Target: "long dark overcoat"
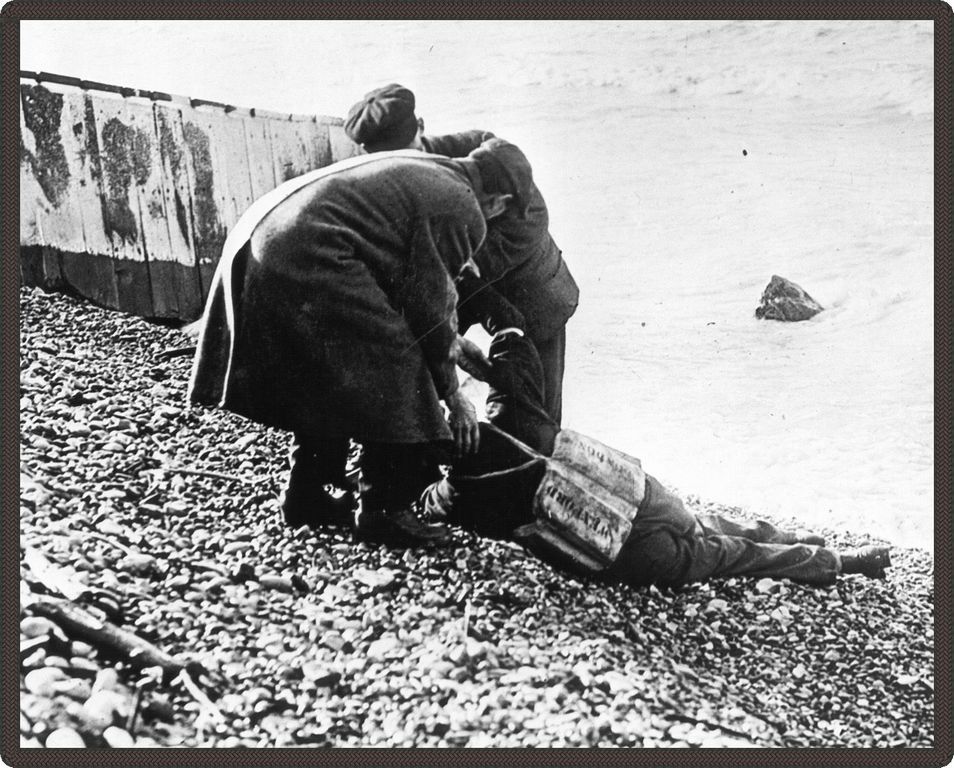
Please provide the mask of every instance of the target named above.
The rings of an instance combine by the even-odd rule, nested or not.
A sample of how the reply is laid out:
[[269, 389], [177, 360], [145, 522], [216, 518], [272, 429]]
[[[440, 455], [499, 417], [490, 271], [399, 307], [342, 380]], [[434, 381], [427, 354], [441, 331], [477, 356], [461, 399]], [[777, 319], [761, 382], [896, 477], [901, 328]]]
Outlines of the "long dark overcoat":
[[227, 243], [208, 297], [189, 389], [192, 403], [222, 407], [266, 425], [312, 435], [351, 437], [359, 441], [417, 443], [451, 438], [440, 401], [457, 388], [456, 370], [448, 355], [456, 330], [454, 279], [485, 237], [486, 226], [471, 185], [452, 161], [409, 152], [380, 153], [322, 168], [317, 177], [274, 206], [253, 227], [246, 243]]

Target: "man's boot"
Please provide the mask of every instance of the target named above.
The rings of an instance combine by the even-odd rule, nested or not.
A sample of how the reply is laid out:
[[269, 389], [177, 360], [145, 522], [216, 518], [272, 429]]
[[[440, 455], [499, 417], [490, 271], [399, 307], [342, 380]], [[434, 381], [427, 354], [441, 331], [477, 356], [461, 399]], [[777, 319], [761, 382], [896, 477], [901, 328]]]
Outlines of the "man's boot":
[[349, 441], [336, 439], [319, 440], [303, 435], [296, 434], [291, 443], [288, 457], [289, 463], [289, 472], [287, 484], [280, 501], [284, 523], [293, 529], [305, 525], [314, 528], [329, 526], [352, 526], [353, 514], [356, 504], [354, 495], [346, 485], [345, 470]]
[[418, 518], [410, 505], [394, 511], [389, 511], [378, 509], [367, 509], [360, 501], [354, 518], [356, 536], [359, 540], [375, 542], [398, 546], [409, 546], [426, 544], [435, 545], [445, 545], [450, 540], [450, 529], [444, 525], [424, 522]]
[[886, 576], [885, 569], [891, 566], [888, 547], [866, 546], [841, 555], [842, 573], [848, 574], [853, 573], [859, 573], [869, 578], [882, 579]]
[[354, 495], [349, 491], [332, 493], [332, 486], [321, 482], [321, 475], [312, 458], [293, 451], [290, 460], [291, 467], [286, 487], [280, 498], [280, 503], [284, 523], [293, 529], [305, 525], [314, 528], [329, 526], [351, 526], [353, 522], [353, 514], [356, 505]]
[[344, 526], [348, 527], [352, 525], [355, 506], [354, 496], [349, 492], [343, 492], [339, 495], [332, 492], [331, 487], [311, 486], [290, 483], [281, 496], [280, 502], [284, 523], [291, 528], [297, 528], [306, 525], [311, 528], [318, 528], [330, 526]]

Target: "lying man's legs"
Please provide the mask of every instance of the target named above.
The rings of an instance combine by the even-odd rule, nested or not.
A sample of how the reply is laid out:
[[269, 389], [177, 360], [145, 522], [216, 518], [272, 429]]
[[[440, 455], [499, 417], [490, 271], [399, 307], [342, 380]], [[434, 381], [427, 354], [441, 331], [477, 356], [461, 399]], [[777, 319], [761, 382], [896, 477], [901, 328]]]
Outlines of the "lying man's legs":
[[551, 454], [559, 427], [542, 406], [543, 396], [543, 370], [537, 350], [529, 339], [516, 333], [503, 332], [495, 335], [490, 346], [489, 355], [493, 365], [488, 377], [489, 390], [486, 409], [488, 421], [497, 427], [545, 455]]
[[765, 576], [777, 578], [787, 578], [805, 583], [825, 585], [833, 583], [841, 570], [841, 559], [834, 551], [814, 545], [761, 543], [737, 536], [715, 535], [702, 533], [700, 528], [700, 533], [694, 536], [690, 544], [689, 565], [683, 581], [696, 581], [718, 576], [725, 577], [740, 575], [756, 577]]
[[825, 546], [825, 538], [803, 529], [792, 531], [783, 530], [766, 521], [736, 521], [717, 515], [696, 515], [697, 519], [707, 533], [719, 535], [739, 536], [756, 542], [782, 544], [792, 544], [799, 543]]
[[558, 426], [562, 423], [562, 394], [565, 362], [566, 332], [565, 327], [548, 340], [535, 340], [535, 345], [538, 352], [542, 366], [543, 375], [544, 409]]
[[[742, 576], [786, 578], [809, 584], [831, 584], [839, 573], [857, 572], [876, 577], [883, 576], [883, 568], [890, 564], [886, 550], [872, 547], [842, 556], [824, 547], [799, 543], [768, 543], [706, 529], [697, 517], [688, 511], [681, 500], [667, 490], [654, 478], [647, 476], [646, 493], [635, 520], [633, 532], [608, 572], [610, 576], [634, 585], [658, 584], [675, 585], [717, 577]], [[750, 530], [762, 535], [773, 535], [783, 538], [788, 535], [771, 526], [745, 526], [722, 519], [723, 527], [738, 532]]]

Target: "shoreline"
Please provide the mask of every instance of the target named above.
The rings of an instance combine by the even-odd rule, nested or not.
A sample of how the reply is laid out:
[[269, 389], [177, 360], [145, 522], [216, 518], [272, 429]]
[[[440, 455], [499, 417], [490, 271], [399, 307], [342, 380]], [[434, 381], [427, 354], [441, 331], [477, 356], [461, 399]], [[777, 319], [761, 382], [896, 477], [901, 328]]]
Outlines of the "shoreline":
[[[131, 708], [139, 672], [50, 631], [21, 658], [21, 691], [32, 671], [58, 668], [53, 685], [21, 696], [21, 736], [30, 746], [41, 746], [58, 725], [74, 730], [88, 746], [104, 746], [105, 718], [93, 723], [82, 711], [104, 669], [115, 669], [117, 706], [109, 720], [139, 746], [598, 746], [933, 747], [933, 553], [894, 545], [886, 582], [848, 576], [825, 588], [741, 577], [665, 590], [589, 584], [559, 573], [515, 546], [457, 531], [450, 547], [438, 550], [401, 550], [354, 543], [346, 531], [287, 531], [278, 524], [277, 497], [285, 471], [286, 435], [221, 412], [186, 407], [184, 396], [191, 357], [162, 360], [161, 351], [188, 345], [182, 332], [35, 289], [21, 289], [21, 545], [36, 549], [57, 565], [72, 567], [87, 584], [118, 595], [124, 627], [168, 653], [198, 660], [211, 672], [206, 689], [223, 719], [217, 722], [188, 691], [169, 683], [144, 684], [137, 709]], [[880, 541], [853, 532], [822, 530], [835, 550]], [[688, 496], [689, 509], [752, 518], [744, 510]]]

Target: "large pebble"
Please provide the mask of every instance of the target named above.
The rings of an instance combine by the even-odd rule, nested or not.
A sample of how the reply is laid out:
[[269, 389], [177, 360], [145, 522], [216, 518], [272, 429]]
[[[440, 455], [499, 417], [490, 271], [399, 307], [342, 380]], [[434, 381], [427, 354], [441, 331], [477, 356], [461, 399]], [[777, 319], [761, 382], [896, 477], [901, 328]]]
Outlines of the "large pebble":
[[279, 592], [290, 593], [294, 592], [294, 585], [290, 578], [285, 577], [273, 574], [264, 574], [259, 577], [258, 581], [262, 588], [279, 591]]
[[635, 687], [635, 682], [628, 676], [616, 671], [610, 670], [600, 675], [598, 681], [606, 684], [613, 695], [622, 691], [632, 691]]
[[331, 631], [323, 634], [321, 638], [321, 644], [334, 651], [339, 651], [343, 649], [347, 642], [341, 633]]
[[371, 569], [367, 568], [356, 568], [352, 576], [358, 581], [376, 591], [385, 591], [394, 586], [396, 579], [396, 572], [388, 568]]
[[61, 633], [57, 624], [44, 617], [26, 617], [20, 623], [20, 631], [26, 638], [33, 638]]
[[112, 691], [101, 690], [92, 694], [83, 704], [83, 716], [89, 725], [98, 729], [103, 729], [112, 724], [117, 716], [124, 716], [128, 714], [129, 704], [122, 695]]
[[36, 648], [32, 653], [28, 653], [21, 661], [21, 666], [23, 670], [32, 670], [40, 668], [44, 666], [47, 655], [45, 648], [41, 646]]
[[104, 730], [102, 735], [108, 746], [112, 748], [128, 748], [134, 746], [135, 741], [131, 735], [125, 730], [115, 726], [109, 726]]
[[403, 648], [402, 644], [397, 638], [391, 637], [386, 637], [373, 641], [367, 648], [366, 654], [369, 659], [376, 660], [381, 660]]
[[155, 567], [157, 562], [156, 558], [146, 554], [138, 553], [130, 553], [117, 562], [116, 567], [120, 570], [137, 575], [145, 575], [151, 572]]
[[83, 641], [76, 640], [71, 643], [70, 649], [73, 656], [82, 657], [90, 657], [94, 655], [96, 650], [95, 647]]
[[115, 521], [107, 517], [97, 523], [96, 527], [100, 533], [112, 536], [123, 536], [126, 532], [124, 527]]
[[84, 748], [86, 745], [82, 737], [76, 730], [66, 727], [62, 727], [54, 730], [47, 736], [45, 743], [46, 748]]
[[69, 679], [54, 682], [53, 686], [56, 693], [65, 695], [78, 700], [85, 700], [91, 695], [92, 691], [91, 683], [85, 679], [70, 677]]
[[334, 686], [339, 682], [342, 676], [340, 671], [319, 662], [314, 662], [310, 661], [304, 663], [301, 668], [301, 672], [305, 678], [319, 686]]
[[708, 614], [713, 612], [722, 613], [728, 609], [729, 605], [726, 600], [718, 598], [714, 598], [707, 603], [705, 610]]
[[67, 675], [62, 668], [54, 667], [43, 667], [43, 668], [32, 670], [25, 676], [24, 684], [29, 692], [39, 696], [52, 697], [56, 692], [56, 683], [67, 679]]
[[93, 685], [93, 692], [104, 691], [115, 691], [119, 686], [119, 674], [114, 668], [106, 667], [99, 671], [96, 676]]

